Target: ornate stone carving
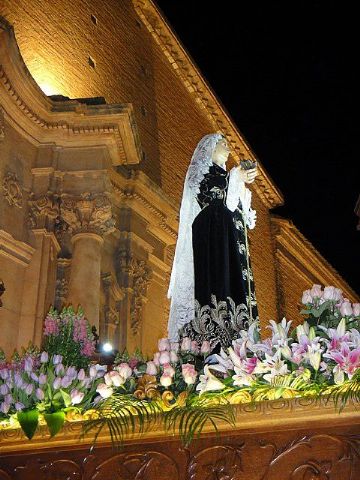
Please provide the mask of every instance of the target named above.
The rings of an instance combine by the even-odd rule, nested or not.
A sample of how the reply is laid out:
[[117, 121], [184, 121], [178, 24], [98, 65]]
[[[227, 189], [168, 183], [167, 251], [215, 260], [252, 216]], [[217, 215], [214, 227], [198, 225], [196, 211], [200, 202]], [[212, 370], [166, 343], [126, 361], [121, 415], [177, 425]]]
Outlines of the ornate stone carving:
[[54, 306], [59, 312], [65, 304], [68, 296], [69, 288], [69, 281], [71, 260], [67, 258], [58, 258], [57, 265], [57, 276], [55, 292], [55, 297]]
[[110, 200], [106, 194], [96, 194], [87, 192], [78, 197], [76, 197], [65, 194], [61, 197], [60, 211], [62, 220], [67, 224], [68, 228], [72, 233], [91, 232], [102, 236], [114, 230], [115, 221], [112, 215], [112, 208]]
[[45, 228], [51, 231], [54, 229], [54, 225], [58, 222], [60, 212], [58, 198], [51, 191], [46, 194], [36, 198], [34, 194], [31, 195], [29, 202], [29, 225], [31, 229], [40, 228]]
[[110, 272], [106, 272], [101, 274], [102, 281], [105, 298], [105, 303], [103, 309], [103, 321], [100, 325], [100, 336], [109, 340], [117, 348], [119, 343], [118, 332], [120, 321], [120, 304], [125, 295], [124, 291], [119, 286], [116, 280]]
[[4, 197], [11, 206], [15, 206], [22, 209], [22, 202], [23, 196], [21, 188], [19, 182], [15, 173], [9, 171], [5, 175], [3, 179], [3, 193]]
[[4, 112], [3, 110], [0, 106], [0, 143], [5, 137], [5, 129]]
[[147, 265], [145, 261], [136, 258], [124, 250], [120, 250], [118, 257], [122, 281], [122, 286], [126, 288], [130, 288], [132, 292], [130, 310], [130, 320], [131, 330], [134, 336], [139, 332], [139, 328], [142, 320], [142, 310], [143, 306], [146, 301], [147, 289], [150, 280], [152, 276], [152, 271]]

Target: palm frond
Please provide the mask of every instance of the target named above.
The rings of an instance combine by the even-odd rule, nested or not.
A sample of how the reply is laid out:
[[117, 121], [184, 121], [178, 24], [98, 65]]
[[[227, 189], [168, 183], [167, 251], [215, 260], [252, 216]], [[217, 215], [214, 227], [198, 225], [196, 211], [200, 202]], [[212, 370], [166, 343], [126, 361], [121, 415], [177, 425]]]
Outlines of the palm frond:
[[339, 408], [340, 413], [348, 402], [360, 403], [360, 370], [357, 370], [351, 380], [347, 381], [342, 384], [338, 385], [334, 385], [326, 388], [321, 392], [324, 395], [328, 395], [327, 401], [334, 401], [335, 408]]
[[95, 432], [94, 441], [94, 445], [103, 428], [107, 428], [110, 434], [111, 440], [114, 447], [119, 447], [123, 442], [126, 435], [137, 433], [141, 434], [150, 428], [156, 422], [161, 411], [157, 403], [144, 400], [138, 400], [133, 395], [115, 394], [97, 405], [97, 418], [86, 421], [83, 428], [82, 437], [91, 431]]
[[222, 396], [217, 398], [211, 395], [205, 396], [195, 396], [189, 397], [185, 406], [181, 408], [176, 408], [164, 413], [164, 424], [166, 430], [178, 431], [181, 440], [184, 446], [188, 446], [195, 437], [199, 437], [205, 426], [210, 424], [218, 434], [218, 422], [222, 422], [235, 426], [235, 420], [234, 407]]

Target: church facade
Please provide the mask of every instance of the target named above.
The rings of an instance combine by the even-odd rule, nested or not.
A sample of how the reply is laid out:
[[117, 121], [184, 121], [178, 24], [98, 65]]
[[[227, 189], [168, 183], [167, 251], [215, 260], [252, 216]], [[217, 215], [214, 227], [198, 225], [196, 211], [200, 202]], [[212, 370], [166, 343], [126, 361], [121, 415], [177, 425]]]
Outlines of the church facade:
[[254, 207], [258, 216], [256, 229], [250, 234], [251, 252], [261, 323], [284, 316], [297, 321], [301, 292], [315, 283], [338, 286], [351, 301], [357, 301], [357, 295], [290, 221], [274, 216], [270, 210], [284, 201], [281, 193], [252, 151], [155, 5], [149, 0], [49, 2], [3, 0], [0, 10], [0, 277], [5, 287], [0, 312], [2, 333], [1, 344], [7, 354], [31, 341], [40, 344], [44, 319], [50, 307], [82, 306], [89, 321], [96, 326], [102, 341], [109, 340], [118, 350], [139, 348], [148, 353], [154, 350], [158, 338], [166, 334], [169, 303], [166, 297], [177, 234], [179, 205], [185, 173], [193, 150], [199, 139], [207, 133], [221, 130], [232, 149], [231, 158], [233, 164], [244, 158], [258, 160], [260, 173], [252, 187]]

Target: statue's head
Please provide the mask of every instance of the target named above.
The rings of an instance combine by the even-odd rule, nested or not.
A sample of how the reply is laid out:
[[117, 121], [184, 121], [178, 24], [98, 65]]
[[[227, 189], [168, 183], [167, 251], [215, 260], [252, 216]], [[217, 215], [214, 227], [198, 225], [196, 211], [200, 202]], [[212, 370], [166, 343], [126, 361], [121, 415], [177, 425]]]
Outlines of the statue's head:
[[217, 142], [215, 147], [213, 151], [212, 158], [213, 162], [216, 163], [221, 166], [225, 166], [227, 160], [229, 155], [230, 151], [227, 141], [224, 135], [221, 135], [221, 136]]

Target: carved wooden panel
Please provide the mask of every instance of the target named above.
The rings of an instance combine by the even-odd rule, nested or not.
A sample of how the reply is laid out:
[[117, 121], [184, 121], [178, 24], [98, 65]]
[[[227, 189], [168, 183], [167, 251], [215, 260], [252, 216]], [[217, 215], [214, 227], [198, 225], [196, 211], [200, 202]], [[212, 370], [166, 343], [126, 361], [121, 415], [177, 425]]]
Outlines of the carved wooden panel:
[[360, 428], [355, 426], [329, 428], [312, 432], [303, 430], [243, 433], [234, 431], [221, 436], [205, 435], [192, 443], [189, 449], [183, 448], [177, 439], [166, 438], [152, 442], [151, 440], [130, 442], [119, 451], [115, 451], [109, 446], [98, 446], [94, 449], [76, 444], [58, 449], [50, 449], [19, 454], [15, 452], [0, 456], [0, 480], [186, 480], [358, 480], [360, 476]]

